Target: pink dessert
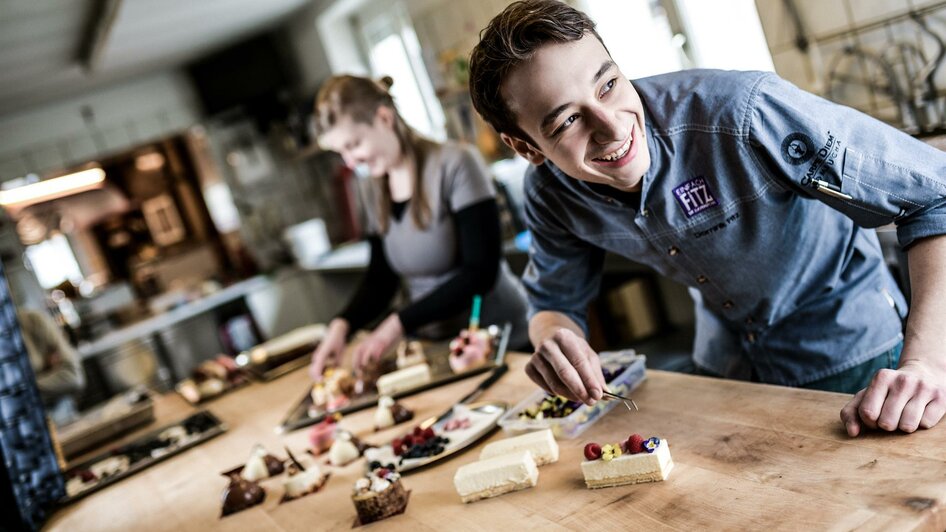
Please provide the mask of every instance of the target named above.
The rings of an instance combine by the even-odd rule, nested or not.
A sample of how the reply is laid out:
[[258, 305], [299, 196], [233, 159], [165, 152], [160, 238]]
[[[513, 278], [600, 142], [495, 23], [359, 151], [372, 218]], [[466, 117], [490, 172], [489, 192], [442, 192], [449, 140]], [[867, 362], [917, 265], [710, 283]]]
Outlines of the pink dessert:
[[450, 346], [449, 364], [455, 373], [459, 373], [481, 365], [485, 363], [492, 351], [492, 338], [488, 331], [481, 329], [474, 331], [463, 329], [458, 337], [451, 341]]
[[318, 455], [328, 451], [334, 442], [337, 428], [338, 415], [332, 415], [326, 417], [323, 421], [313, 426], [309, 433], [310, 442], [312, 446], [312, 454]]

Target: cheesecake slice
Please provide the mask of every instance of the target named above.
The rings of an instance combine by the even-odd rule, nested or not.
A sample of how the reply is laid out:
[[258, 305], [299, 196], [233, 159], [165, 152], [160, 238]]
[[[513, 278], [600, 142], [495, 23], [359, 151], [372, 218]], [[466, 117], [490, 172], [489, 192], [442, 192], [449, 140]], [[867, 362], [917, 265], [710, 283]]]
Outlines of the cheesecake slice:
[[427, 363], [423, 363], [404, 368], [390, 373], [385, 374], [378, 378], [376, 385], [377, 385], [378, 394], [390, 396], [409, 389], [428, 383], [431, 379], [430, 367]]
[[463, 502], [468, 503], [536, 486], [538, 476], [538, 469], [530, 451], [523, 451], [501, 455], [464, 465], [458, 469], [454, 477], [454, 485]]
[[674, 465], [670, 452], [668, 441], [655, 438], [651, 438], [646, 441], [644, 449], [636, 452], [627, 452], [617, 451], [611, 455], [607, 449], [602, 455], [595, 459], [590, 459], [581, 463], [581, 467], [587, 487], [592, 489], [640, 483], [662, 481], [667, 479]]
[[537, 466], [556, 462], [559, 457], [559, 448], [550, 429], [544, 429], [490, 443], [483, 448], [480, 455], [480, 460], [515, 452], [530, 451]]

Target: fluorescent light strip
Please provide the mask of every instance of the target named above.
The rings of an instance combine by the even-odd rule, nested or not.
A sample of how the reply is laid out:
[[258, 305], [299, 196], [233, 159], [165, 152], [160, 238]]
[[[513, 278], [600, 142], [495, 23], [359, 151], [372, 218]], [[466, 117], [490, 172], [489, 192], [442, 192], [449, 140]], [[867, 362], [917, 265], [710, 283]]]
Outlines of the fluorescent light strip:
[[28, 205], [59, 198], [100, 187], [105, 178], [105, 172], [100, 168], [93, 168], [5, 191], [0, 191], [0, 205], [7, 206], [24, 204]]

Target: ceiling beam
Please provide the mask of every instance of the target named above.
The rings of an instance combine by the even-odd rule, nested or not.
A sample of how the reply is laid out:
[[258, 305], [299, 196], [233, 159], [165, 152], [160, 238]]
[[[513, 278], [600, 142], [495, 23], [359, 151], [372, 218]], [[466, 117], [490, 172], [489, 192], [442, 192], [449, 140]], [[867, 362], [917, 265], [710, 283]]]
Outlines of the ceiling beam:
[[86, 73], [91, 74], [95, 72], [101, 64], [101, 61], [123, 0], [93, 0], [93, 6], [80, 44], [78, 60]]

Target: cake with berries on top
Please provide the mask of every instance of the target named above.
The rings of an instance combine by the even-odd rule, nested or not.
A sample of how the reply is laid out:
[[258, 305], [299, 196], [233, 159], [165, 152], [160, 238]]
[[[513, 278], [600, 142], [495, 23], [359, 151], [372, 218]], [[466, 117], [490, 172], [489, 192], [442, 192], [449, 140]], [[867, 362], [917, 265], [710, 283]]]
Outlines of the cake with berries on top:
[[391, 468], [383, 467], [373, 468], [365, 477], [357, 480], [354, 487], [352, 498], [358, 517], [358, 523], [362, 525], [390, 517], [404, 512], [408, 502], [410, 492], [404, 488], [400, 480], [400, 474]]
[[583, 450], [586, 460], [580, 465], [588, 488], [600, 488], [666, 480], [674, 465], [667, 441], [656, 437], [645, 439], [638, 434], [632, 434], [628, 439], [620, 443], [601, 445], [589, 442]]

